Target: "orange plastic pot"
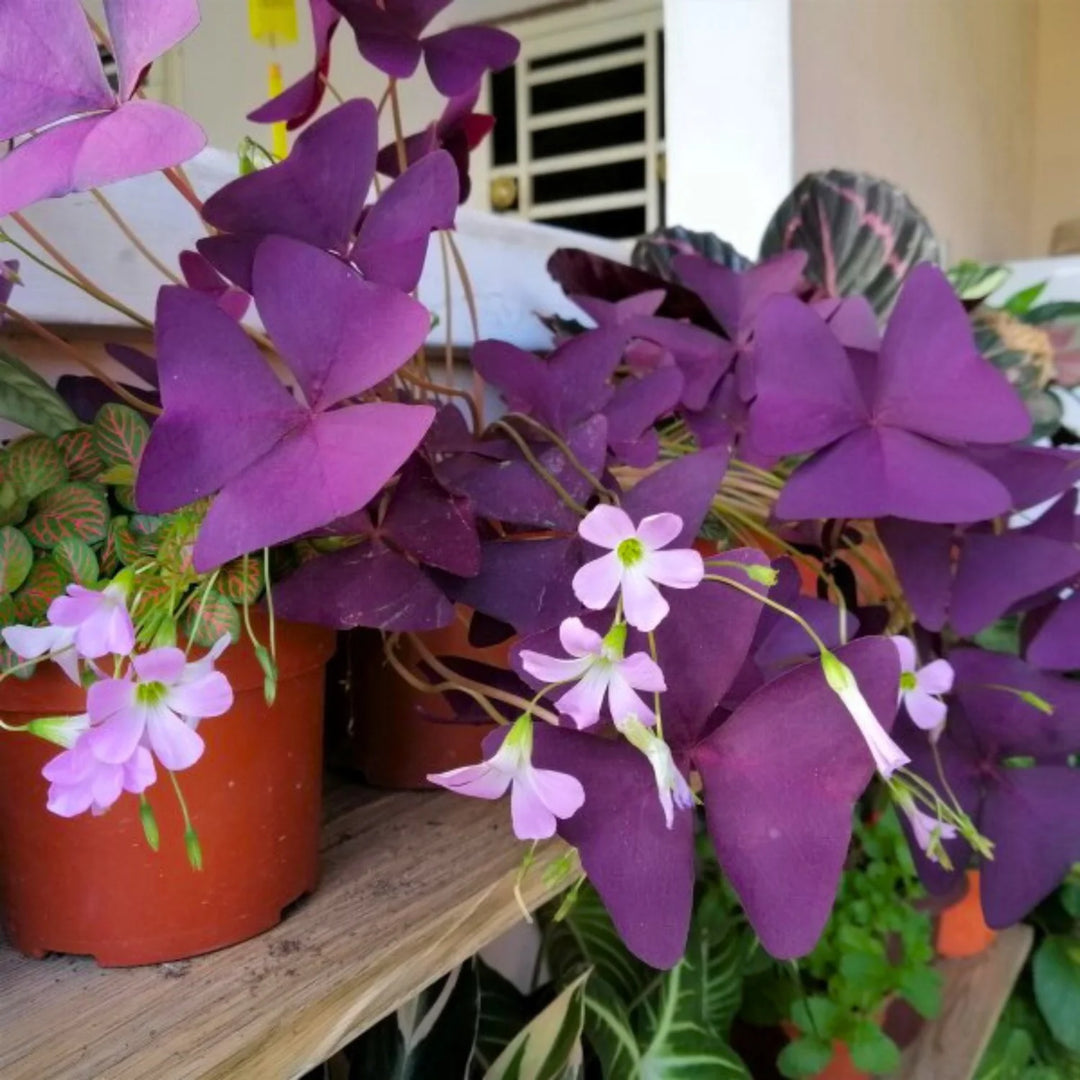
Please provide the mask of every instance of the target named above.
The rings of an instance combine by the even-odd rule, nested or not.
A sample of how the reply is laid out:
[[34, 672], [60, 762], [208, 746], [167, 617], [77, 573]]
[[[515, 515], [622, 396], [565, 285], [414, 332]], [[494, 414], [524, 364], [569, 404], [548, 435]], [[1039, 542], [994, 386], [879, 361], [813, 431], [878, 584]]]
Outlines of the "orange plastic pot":
[[[252, 937], [280, 922], [281, 910], [317, 885], [320, 818], [324, 668], [334, 646], [333, 635], [317, 627], [277, 624], [280, 678], [274, 707], [265, 705], [262, 672], [247, 641], [226, 651], [219, 665], [232, 682], [236, 701], [229, 713], [199, 726], [207, 746], [201, 761], [178, 776], [202, 847], [203, 870], [192, 870], [187, 857], [182, 816], [166, 775], [147, 793], [160, 828], [160, 850], [155, 853], [147, 844], [140, 821], [138, 799], [126, 794], [102, 817], [59, 818], [45, 809], [47, 786], [40, 769], [59, 749], [31, 735], [0, 733], [0, 915], [9, 943], [32, 957], [54, 952], [93, 956], [102, 966], [127, 966], [174, 960], [214, 950]], [[22, 724], [37, 716], [78, 713], [84, 709], [85, 696], [52, 665], [43, 665], [28, 682], [9, 679], [0, 685], [0, 712], [8, 723]]]
[[943, 958], [960, 958], [976, 955], [986, 950], [996, 938], [996, 932], [986, 924], [980, 897], [980, 875], [978, 870], [968, 870], [965, 875], [967, 885], [966, 892], [957, 902], [942, 911], [939, 918], [936, 940], [937, 951]]
[[[400, 790], [421, 790], [433, 788], [426, 776], [480, 761], [482, 740], [495, 726], [489, 722], [474, 723], [456, 720], [453, 708], [443, 695], [423, 692], [408, 683], [387, 661], [379, 641], [368, 650], [356, 693], [362, 697], [355, 706], [354, 761], [368, 782], [377, 787]], [[509, 642], [479, 649], [468, 642], [469, 609], [457, 608], [453, 622], [445, 628], [415, 635], [434, 656], [466, 658], [504, 669], [509, 666]], [[397, 655], [409, 670], [428, 682], [431, 674], [422, 670], [422, 656], [407, 638], [402, 638]]]

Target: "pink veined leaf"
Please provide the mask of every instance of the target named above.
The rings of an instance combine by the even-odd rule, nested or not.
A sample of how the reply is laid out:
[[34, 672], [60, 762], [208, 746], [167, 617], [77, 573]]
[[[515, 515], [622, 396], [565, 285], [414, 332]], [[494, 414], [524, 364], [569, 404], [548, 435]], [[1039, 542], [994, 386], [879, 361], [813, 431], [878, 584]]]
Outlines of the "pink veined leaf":
[[95, 544], [105, 539], [108, 527], [109, 513], [104, 489], [88, 482], [68, 482], [53, 488], [37, 501], [33, 515], [22, 527], [26, 536], [35, 546], [47, 549], [53, 548], [67, 537], [75, 537], [88, 544]]

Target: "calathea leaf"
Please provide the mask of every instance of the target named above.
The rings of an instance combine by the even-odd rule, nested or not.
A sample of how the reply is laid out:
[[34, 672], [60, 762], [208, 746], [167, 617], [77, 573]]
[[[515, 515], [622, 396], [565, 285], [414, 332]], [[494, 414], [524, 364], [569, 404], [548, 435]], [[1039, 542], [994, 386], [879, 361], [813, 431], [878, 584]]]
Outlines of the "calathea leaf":
[[525, 1028], [512, 1041], [484, 1075], [484, 1080], [567, 1080], [580, 1074], [581, 1038], [584, 1021], [584, 989], [590, 973], [585, 971], [571, 983]]
[[57, 564], [72, 581], [87, 587], [93, 586], [98, 580], [99, 569], [97, 559], [91, 547], [77, 536], [69, 536], [61, 540], [52, 551], [52, 557]]
[[9, 595], [20, 587], [30, 572], [33, 561], [33, 551], [30, 544], [20, 531], [10, 526], [0, 528], [0, 595]]
[[80, 422], [54, 388], [23, 363], [8, 353], [0, 351], [0, 416], [45, 436], [55, 436], [78, 427]]
[[8, 448], [4, 462], [5, 475], [15, 486], [20, 496], [27, 500], [33, 500], [49, 489], [63, 482], [68, 478], [62, 457], [51, 439], [41, 436], [33, 436], [18, 440]]
[[33, 515], [22, 528], [28, 539], [37, 547], [51, 549], [66, 537], [75, 537], [88, 544], [96, 544], [105, 539], [108, 530], [109, 514], [108, 503], [104, 491], [100, 486], [85, 482], [61, 483], [47, 492], [35, 502]]

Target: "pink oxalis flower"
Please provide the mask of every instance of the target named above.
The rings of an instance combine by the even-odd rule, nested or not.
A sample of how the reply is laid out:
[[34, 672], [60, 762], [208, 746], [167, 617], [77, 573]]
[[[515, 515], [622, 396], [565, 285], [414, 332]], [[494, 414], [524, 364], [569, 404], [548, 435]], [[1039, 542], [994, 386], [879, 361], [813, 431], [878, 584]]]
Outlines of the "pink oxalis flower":
[[907, 637], [895, 636], [891, 639], [899, 652], [901, 663], [900, 698], [914, 724], [922, 730], [939, 733], [946, 719], [947, 707], [940, 697], [952, 690], [954, 679], [953, 668], [945, 659], [937, 659], [919, 668], [915, 645]]
[[590, 609], [601, 610], [607, 607], [620, 589], [626, 622], [645, 633], [654, 630], [671, 609], [656, 585], [679, 589], [693, 589], [703, 580], [704, 564], [701, 555], [693, 549], [662, 550], [683, 532], [683, 521], [677, 514], [661, 513], [647, 516], [636, 526], [624, 511], [613, 506], [599, 505], [580, 522], [578, 533], [595, 546], [609, 549], [609, 553], [582, 566], [573, 577], [573, 590], [579, 601]]
[[194, 729], [199, 719], [223, 715], [233, 705], [233, 692], [225, 675], [206, 664], [206, 659], [189, 664], [181, 649], [168, 647], [155, 649], [131, 659], [135, 677], [105, 679], [93, 684], [88, 693], [88, 713], [94, 726], [85, 738], [95, 756], [104, 763], [123, 764], [130, 760], [140, 745], [147, 745], [166, 768], [175, 771], [186, 769], [198, 761], [204, 751], [204, 741]]
[[579, 729], [596, 724], [606, 697], [612, 719], [617, 723], [633, 715], [646, 724], [653, 724], [656, 716], [635, 691], [661, 692], [667, 689], [661, 669], [645, 652], [639, 652], [624, 658], [626, 624], [617, 625], [604, 637], [585, 626], [580, 619], [573, 617], [563, 621], [559, 630], [560, 643], [569, 655], [566, 659], [551, 657], [529, 650], [522, 651], [520, 658], [523, 668], [533, 677], [550, 684], [575, 682], [574, 686], [554, 700], [559, 711], [571, 717]]
[[47, 810], [62, 817], [74, 817], [89, 809], [95, 814], [102, 814], [113, 805], [124, 791], [140, 794], [156, 782], [156, 771], [152, 755], [146, 747], [137, 746], [129, 758], [121, 763], [102, 762], [94, 753], [85, 735], [71, 747], [49, 761], [41, 771], [50, 784], [47, 799]]
[[523, 715], [512, 726], [495, 753], [482, 763], [427, 776], [430, 781], [460, 794], [491, 800], [500, 798], [511, 788], [511, 810], [514, 832], [518, 838], [532, 840], [546, 839], [554, 835], [557, 821], [572, 817], [584, 805], [585, 793], [580, 781], [568, 774], [534, 767], [531, 760], [533, 739], [531, 718]]
[[945, 865], [948, 859], [943, 855], [942, 842], [955, 839], [958, 834], [957, 828], [920, 809], [910, 795], [905, 792], [896, 794], [896, 803], [907, 819], [911, 828], [911, 834], [915, 842], [930, 861]]

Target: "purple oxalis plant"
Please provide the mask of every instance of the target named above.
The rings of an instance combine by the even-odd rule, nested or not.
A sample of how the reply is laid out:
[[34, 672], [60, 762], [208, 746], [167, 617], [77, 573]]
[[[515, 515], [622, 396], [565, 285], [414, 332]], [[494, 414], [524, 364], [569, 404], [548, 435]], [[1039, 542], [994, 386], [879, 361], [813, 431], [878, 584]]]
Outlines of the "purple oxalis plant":
[[[903, 814], [922, 873], [933, 888], [979, 858], [987, 915], [998, 924], [1022, 917], [1078, 858], [1076, 819], [1076, 695], [1069, 680], [1037, 668], [1080, 668], [1070, 637], [1080, 609], [1064, 592], [1079, 580], [1072, 451], [1025, 445], [1029, 418], [1015, 391], [976, 351], [966, 313], [942, 273], [926, 265], [911, 271], [883, 333], [863, 299], [811, 299], [798, 250], [737, 271], [688, 254], [673, 259], [674, 282], [583, 253], [558, 252], [550, 270], [595, 327], [564, 336], [545, 357], [490, 339], [472, 348], [473, 375], [499, 392], [506, 410], [485, 426], [481, 399], [434, 380], [423, 352], [432, 317], [415, 295], [433, 231], [450, 231], [469, 184], [469, 156], [492, 126], [476, 109], [481, 76], [515, 62], [517, 41], [491, 26], [428, 31], [449, 0], [309, 0], [316, 48], [314, 70], [251, 116], [301, 129], [289, 157], [225, 185], [201, 210], [212, 233], [178, 258], [184, 283], [162, 288], [155, 313], [155, 357], [115, 346], [110, 354], [140, 385], [67, 378], [64, 390], [84, 422], [121, 400], [147, 414], [128, 423], [146, 442], [116, 466], [142, 530], [170, 523], [170, 571], [196, 594], [256, 567], [281, 616], [342, 628], [373, 627], [394, 638], [448, 625], [458, 604], [473, 609], [474, 630], [514, 638], [511, 672], [426, 657], [424, 674], [449, 681], [463, 720], [497, 720], [481, 761], [431, 778], [462, 795], [510, 798], [512, 823], [522, 839], [560, 836], [573, 846], [631, 950], [654, 966], [673, 966], [685, 948], [693, 900], [699, 822], [766, 949], [784, 959], [810, 951], [828, 919], [863, 793], [877, 773]], [[195, 0], [104, 3], [120, 85], [108, 88], [91, 27], [74, 0], [12, 0], [0, 7], [0, 138], [18, 140], [0, 164], [0, 213], [185, 161], [203, 145], [194, 122], [137, 94], [147, 66], [198, 24]], [[64, 815], [104, 810], [125, 792], [142, 795], [162, 767], [187, 769], [203, 754], [198, 722], [227, 714], [233, 693], [215, 665], [229, 634], [192, 662], [174, 646], [179, 616], [170, 608], [140, 609], [132, 568], [58, 594], [35, 625], [5, 626], [5, 644], [27, 662], [54, 659], [73, 680], [92, 680], [84, 716], [43, 719], [38, 732], [64, 748], [48, 767], [51, 809]], [[379, 111], [371, 101], [346, 101], [320, 116], [334, 34], [344, 19], [367, 61], [389, 77], [388, 98], [422, 63], [447, 103], [440, 117], [415, 134], [380, 146]], [[821, 596], [804, 596], [794, 564], [740, 544], [744, 529], [802, 560], [799, 536], [865, 537], [888, 553], [896, 595], [848, 611], [823, 556]], [[1022, 615], [1023, 660], [974, 649], [968, 640], [1001, 617]], [[1019, 524], [1009, 516], [1060, 496], [1043, 515]], [[0, 265], [0, 298], [10, 302], [11, 263]], [[933, 795], [939, 758], [952, 791]], [[109, 654], [120, 659], [109, 679], [94, 664]], [[145, 546], [143, 574], [166, 556]], [[266, 334], [243, 324], [252, 303]], [[151, 683], [165, 711], [144, 708]], [[907, 627], [903, 641], [872, 632]], [[274, 661], [256, 642], [269, 680]]]

